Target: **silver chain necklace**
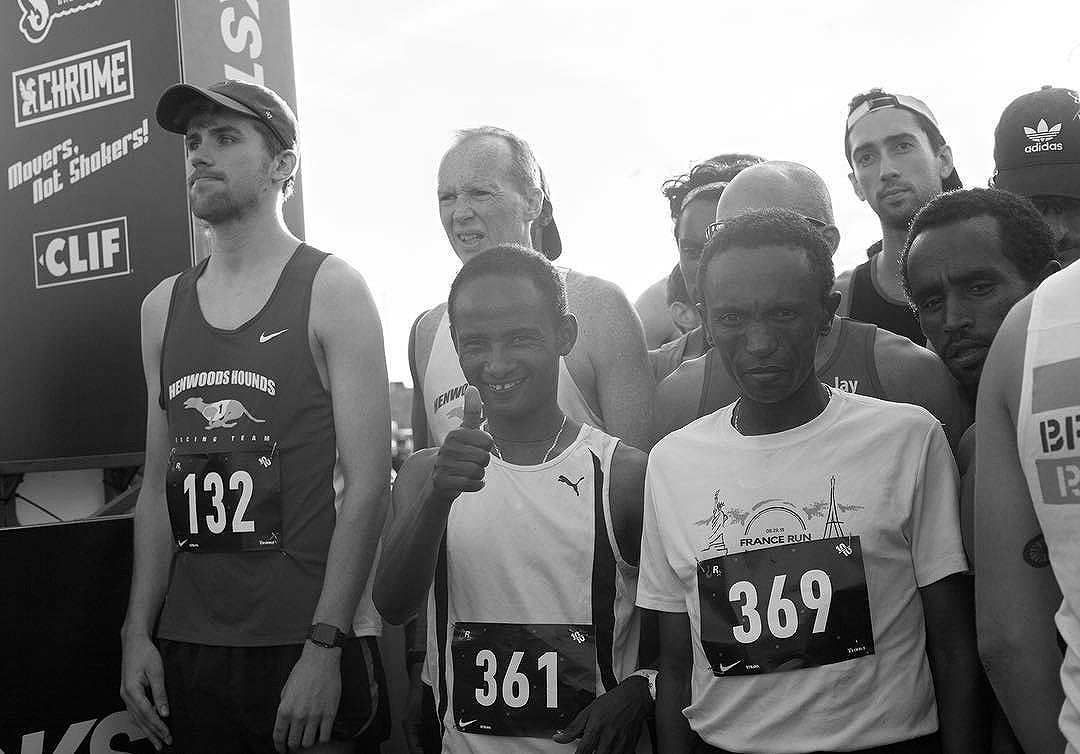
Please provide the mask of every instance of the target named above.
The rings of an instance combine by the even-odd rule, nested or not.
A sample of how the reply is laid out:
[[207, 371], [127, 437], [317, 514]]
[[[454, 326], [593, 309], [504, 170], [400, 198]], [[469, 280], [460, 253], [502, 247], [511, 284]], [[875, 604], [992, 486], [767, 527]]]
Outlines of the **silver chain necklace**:
[[[731, 422], [734, 429], [740, 434], [744, 434], [739, 416], [739, 411], [742, 401], [742, 395], [737, 400], [733, 408]], [[823, 397], [827, 404], [831, 396], [829, 389], [826, 385], [819, 383], [823, 391]]]
[[[541, 464], [548, 462], [550, 455], [557, 445], [560, 439], [567, 422], [567, 417], [564, 413], [560, 427], [555, 435], [554, 440], [544, 455]], [[494, 440], [494, 435], [492, 435], [493, 441], [492, 446], [492, 450], [499, 459], [504, 460], [501, 451]], [[484, 425], [485, 432], [487, 430], [487, 423], [485, 420]]]

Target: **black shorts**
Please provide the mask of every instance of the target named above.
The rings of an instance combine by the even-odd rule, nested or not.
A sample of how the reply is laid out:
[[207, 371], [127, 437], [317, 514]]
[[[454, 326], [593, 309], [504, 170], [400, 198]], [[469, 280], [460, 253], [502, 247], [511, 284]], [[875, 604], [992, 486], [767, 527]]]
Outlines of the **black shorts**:
[[[166, 691], [170, 712], [166, 722], [174, 741], [170, 751], [180, 754], [261, 754], [274, 751], [273, 732], [282, 689], [303, 649], [303, 644], [265, 647], [224, 647], [192, 644], [161, 639], [159, 645], [164, 667]], [[356, 741], [356, 752], [378, 752], [380, 744], [390, 733], [389, 703], [385, 678], [375, 637], [347, 639], [341, 658], [342, 691], [331, 739]]]

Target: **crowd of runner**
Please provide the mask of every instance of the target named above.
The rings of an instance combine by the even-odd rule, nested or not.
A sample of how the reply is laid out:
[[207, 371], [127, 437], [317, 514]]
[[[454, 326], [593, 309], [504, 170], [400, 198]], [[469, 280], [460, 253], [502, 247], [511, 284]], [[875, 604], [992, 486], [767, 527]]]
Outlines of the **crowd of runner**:
[[403, 724], [410, 752], [878, 752], [1071, 752], [1080, 748], [1080, 264], [1066, 269], [1080, 254], [1080, 96], [1049, 86], [1012, 101], [996, 126], [992, 188], [963, 188], [941, 126], [921, 99], [874, 89], [852, 99], [843, 134], [852, 190], [879, 217], [882, 236], [855, 270], [837, 275], [832, 260], [841, 240], [827, 184], [807, 165], [741, 153], [722, 153], [663, 183], [678, 265], [634, 308], [615, 284], [554, 264], [563, 250], [547, 180], [525, 140], [497, 127], [461, 130], [437, 167], [437, 209], [451, 249], [463, 263], [444, 301], [418, 314], [409, 338], [415, 451], [391, 478], [389, 401], [382, 330], [371, 293], [355, 269], [290, 234], [281, 217], [298, 165], [297, 119], [280, 96], [256, 84], [169, 87], [158, 102], [157, 123], [185, 138], [190, 209], [206, 230], [210, 256], [154, 288], [142, 307], [142, 336], [148, 403], [145, 473], [135, 516], [135, 571], [123, 636], [122, 698], [156, 748], [179, 752], [378, 752], [392, 724], [377, 640], [384, 622], [407, 625], [409, 701]]

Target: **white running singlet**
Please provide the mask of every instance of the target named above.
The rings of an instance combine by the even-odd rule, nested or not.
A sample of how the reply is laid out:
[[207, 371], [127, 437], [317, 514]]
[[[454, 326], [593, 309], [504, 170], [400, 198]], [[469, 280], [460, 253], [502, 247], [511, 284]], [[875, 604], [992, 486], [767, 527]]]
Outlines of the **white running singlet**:
[[[451, 338], [448, 315], [445, 307], [433, 342], [431, 352], [423, 378], [423, 392], [428, 429], [432, 439], [432, 447], [441, 445], [447, 433], [461, 425], [463, 413], [463, 396], [467, 383], [460, 366], [457, 354]], [[566, 415], [572, 420], [604, 430], [604, 422], [590, 407], [566, 366], [565, 359], [559, 358], [558, 393], [559, 404]]]
[[443, 753], [568, 752], [577, 746], [553, 743], [550, 736], [567, 725], [594, 697], [613, 687], [636, 667], [639, 632], [638, 614], [634, 607], [637, 571], [618, 551], [608, 497], [611, 462], [618, 440], [584, 424], [574, 442], [554, 459], [535, 466], [512, 465], [492, 456], [482, 491], [462, 494], [452, 504], [447, 525], [446, 549], [441, 552], [428, 602], [428, 629], [425, 677], [432, 685], [443, 731]]
[[1067, 647], [1060, 675], [1066, 699], [1058, 723], [1068, 743], [1066, 752], [1080, 751], [1080, 627], [1080, 488], [1080, 295], [1080, 265], [1074, 265], [1047, 278], [1034, 293], [1029, 321], [1017, 422], [1017, 449], [1037, 516], [1048, 547], [1050, 563], [1064, 597], [1055, 621]]

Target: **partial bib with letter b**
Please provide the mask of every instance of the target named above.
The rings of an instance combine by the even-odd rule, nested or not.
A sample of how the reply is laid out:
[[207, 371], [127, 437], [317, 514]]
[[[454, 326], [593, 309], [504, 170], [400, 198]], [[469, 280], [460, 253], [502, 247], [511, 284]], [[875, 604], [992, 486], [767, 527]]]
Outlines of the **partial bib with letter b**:
[[234, 552], [282, 549], [282, 506], [278, 457], [275, 448], [268, 447], [261, 450], [202, 453], [171, 454], [166, 478], [166, 496], [173, 534], [178, 550], [192, 552]]
[[701, 618], [700, 633], [703, 648], [715, 676], [752, 675], [814, 667], [874, 654], [873, 632], [860, 538], [849, 536], [763, 548], [709, 559], [698, 564], [697, 579]]
[[454, 627], [451, 649], [454, 670], [453, 701], [457, 729], [464, 733], [522, 737], [550, 737], [570, 723], [595, 698], [596, 658], [595, 631], [591, 625], [549, 624], [524, 625], [495, 623], [457, 622]]

